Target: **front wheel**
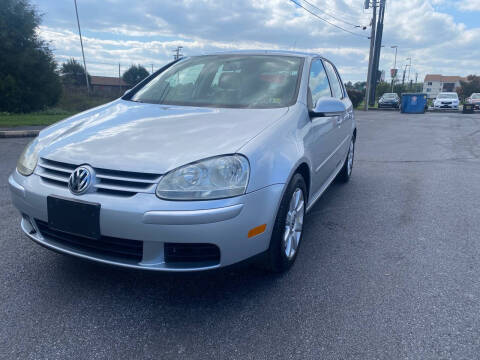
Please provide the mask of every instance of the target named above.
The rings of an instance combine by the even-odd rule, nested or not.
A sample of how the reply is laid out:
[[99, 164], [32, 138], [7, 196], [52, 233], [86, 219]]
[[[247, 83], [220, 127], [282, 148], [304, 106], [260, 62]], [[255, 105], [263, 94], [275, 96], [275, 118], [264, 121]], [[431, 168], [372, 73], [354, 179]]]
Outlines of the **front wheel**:
[[298, 252], [303, 233], [303, 222], [306, 209], [307, 191], [305, 182], [303, 178], [300, 174], [295, 174], [289, 184], [285, 192], [278, 210], [267, 255], [266, 263], [268, 270], [279, 273], [288, 270], [294, 263]]

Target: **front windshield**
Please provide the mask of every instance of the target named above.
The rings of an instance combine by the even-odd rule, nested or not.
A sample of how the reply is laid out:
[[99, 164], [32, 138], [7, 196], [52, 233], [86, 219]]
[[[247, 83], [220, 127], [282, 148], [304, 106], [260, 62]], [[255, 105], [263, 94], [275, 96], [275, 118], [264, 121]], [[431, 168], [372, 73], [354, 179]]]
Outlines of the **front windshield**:
[[241, 108], [266, 108], [285, 107], [295, 104], [299, 77], [303, 63], [303, 59], [299, 57], [268, 55], [216, 55], [194, 57], [181, 61], [165, 71], [148, 83], [135, 94], [131, 100], [148, 103], [187, 106], [222, 107]]
[[387, 93], [382, 96], [385, 98], [395, 98], [396, 96], [396, 94], [392, 93]]
[[436, 97], [439, 99], [457, 99], [458, 97], [458, 95], [456, 94], [440, 94]]
[[480, 99], [480, 94], [476, 93], [478, 94], [472, 94], [471, 99]]

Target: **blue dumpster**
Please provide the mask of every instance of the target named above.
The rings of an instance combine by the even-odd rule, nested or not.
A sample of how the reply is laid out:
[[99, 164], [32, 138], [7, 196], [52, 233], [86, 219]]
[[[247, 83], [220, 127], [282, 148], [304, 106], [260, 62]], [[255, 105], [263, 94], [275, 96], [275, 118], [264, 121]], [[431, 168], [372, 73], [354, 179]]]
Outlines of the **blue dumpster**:
[[423, 93], [402, 93], [401, 113], [424, 113], [427, 106], [427, 94]]

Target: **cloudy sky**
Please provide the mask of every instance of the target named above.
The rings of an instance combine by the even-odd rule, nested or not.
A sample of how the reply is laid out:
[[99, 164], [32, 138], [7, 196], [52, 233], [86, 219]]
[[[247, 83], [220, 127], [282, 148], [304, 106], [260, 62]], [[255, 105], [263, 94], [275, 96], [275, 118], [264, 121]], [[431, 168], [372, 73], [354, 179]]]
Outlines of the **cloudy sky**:
[[[307, 0], [318, 8], [313, 8], [303, 0], [295, 0], [328, 21], [359, 35], [354, 35], [332, 26], [313, 16], [289, 0], [77, 0], [82, 28], [88, 71], [93, 75], [118, 76], [118, 63], [123, 71], [132, 63], [144, 65], [148, 70], [155, 69], [172, 59], [173, 50], [178, 46], [184, 46], [183, 53], [188, 56], [210, 51], [236, 49], [283, 49], [317, 52], [334, 61], [340, 69], [345, 81], [357, 81], [366, 79], [369, 42], [369, 28], [362, 30], [353, 25], [369, 26], [372, 11], [362, 9], [364, 0]], [[466, 75], [480, 71], [480, 0], [387, 0], [383, 47], [380, 68], [387, 70], [393, 67], [394, 51], [390, 46], [399, 45], [397, 67], [403, 67], [408, 57], [412, 58], [412, 79], [417, 72], [421, 81], [426, 73], [441, 73], [445, 75]], [[40, 33], [43, 38], [50, 42], [58, 61], [62, 62], [71, 57], [81, 60], [73, 0], [31, 0], [44, 18]]]

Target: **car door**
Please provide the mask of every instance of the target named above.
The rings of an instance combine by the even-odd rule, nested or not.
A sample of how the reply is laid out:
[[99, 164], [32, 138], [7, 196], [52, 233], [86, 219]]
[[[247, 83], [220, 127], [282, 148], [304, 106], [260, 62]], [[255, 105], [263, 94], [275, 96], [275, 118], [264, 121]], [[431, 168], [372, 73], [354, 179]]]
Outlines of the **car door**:
[[[323, 186], [329, 178], [334, 170], [336, 165], [336, 161], [334, 157], [337, 142], [335, 134], [337, 126], [337, 121], [335, 116], [326, 116], [322, 117], [310, 117], [310, 129], [305, 139], [305, 149], [312, 162], [314, 174], [311, 185], [313, 198], [316, 193], [321, 190]], [[309, 110], [314, 109], [317, 101], [321, 98], [332, 96], [330, 85], [322, 60], [319, 58], [312, 60], [310, 68], [307, 101]]]
[[336, 153], [333, 157], [335, 158], [335, 168], [342, 166], [347, 154], [350, 144], [350, 140], [352, 135], [353, 123], [353, 106], [348, 96], [345, 88], [336, 68], [331, 62], [324, 60], [325, 69], [329, 79], [332, 91], [332, 96], [342, 101], [345, 105], [346, 110], [342, 115], [337, 117], [335, 130], [333, 132], [333, 136], [335, 137], [336, 147]]

